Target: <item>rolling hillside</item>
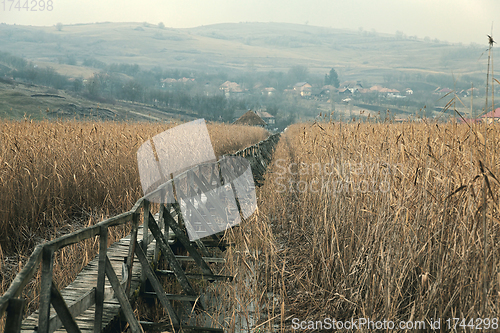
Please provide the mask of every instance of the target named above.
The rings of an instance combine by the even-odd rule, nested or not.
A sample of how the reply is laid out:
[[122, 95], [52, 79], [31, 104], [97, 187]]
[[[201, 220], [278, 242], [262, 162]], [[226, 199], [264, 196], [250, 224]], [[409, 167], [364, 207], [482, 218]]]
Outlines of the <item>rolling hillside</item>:
[[[137, 64], [145, 68], [160, 67], [210, 71], [215, 71], [221, 68], [228, 70], [264, 70], [286, 71], [293, 65], [306, 65], [312, 73], [321, 74], [334, 66], [345, 79], [362, 77], [371, 80], [383, 80], [384, 76], [394, 72], [409, 72], [457, 74], [468, 74], [484, 72], [486, 58], [480, 56], [483, 51], [480, 47], [454, 45], [411, 37], [380, 34], [375, 32], [342, 30], [304, 25], [277, 23], [255, 23], [221, 24], [185, 29], [160, 28], [156, 25], [144, 23], [100, 23], [64, 26], [60, 32], [54, 27], [44, 27], [0, 25], [0, 51], [5, 51], [44, 64], [49, 63], [61, 73], [83, 77], [92, 73], [92, 68], [83, 69], [79, 66], [85, 59], [92, 58], [107, 63], [122, 63]], [[60, 59], [73, 58], [75, 66], [59, 66]]]

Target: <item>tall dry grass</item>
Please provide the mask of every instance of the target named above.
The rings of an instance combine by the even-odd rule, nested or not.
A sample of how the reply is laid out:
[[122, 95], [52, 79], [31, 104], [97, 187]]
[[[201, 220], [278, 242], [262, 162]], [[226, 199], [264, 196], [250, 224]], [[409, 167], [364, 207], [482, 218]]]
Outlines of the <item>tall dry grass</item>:
[[[230, 288], [239, 289], [240, 299], [234, 300], [233, 309], [241, 308], [241, 304], [254, 304], [254, 313], [246, 312], [258, 320], [252, 326], [265, 331], [292, 331], [291, 318], [316, 321], [327, 317], [342, 320], [365, 317], [374, 320], [425, 320], [428, 328], [430, 318], [494, 318], [500, 313], [500, 237], [498, 199], [499, 179], [499, 157], [497, 149], [500, 137], [500, 126], [496, 124], [477, 126], [477, 136], [464, 124], [411, 123], [399, 124], [342, 124], [320, 123], [294, 125], [282, 136], [259, 196], [259, 214], [242, 225], [233, 239], [240, 245], [228, 253], [234, 272], [239, 272], [250, 284], [233, 284]], [[484, 256], [483, 201], [483, 176], [481, 163], [487, 176], [487, 257]], [[488, 148], [486, 157], [482, 154], [484, 140]], [[487, 289], [487, 300], [482, 297], [484, 283]]]
[[[177, 124], [174, 123], [88, 122], [68, 121], [48, 122], [18, 121], [2, 121], [0, 125], [0, 256], [1, 273], [0, 293], [4, 292], [37, 243], [54, 238], [62, 234], [96, 223], [105, 218], [130, 209], [137, 200], [143, 195], [137, 170], [136, 151], [145, 140]], [[217, 156], [234, 152], [266, 138], [269, 134], [262, 128], [216, 124], [208, 124], [208, 130]], [[89, 240], [71, 246], [56, 253], [54, 265], [54, 276], [60, 286], [66, 286], [94, 256], [98, 248], [98, 242]], [[25, 296], [29, 298], [30, 308], [37, 307], [38, 277], [28, 286]], [[109, 237], [110, 242], [124, 236], [127, 228], [114, 228]]]

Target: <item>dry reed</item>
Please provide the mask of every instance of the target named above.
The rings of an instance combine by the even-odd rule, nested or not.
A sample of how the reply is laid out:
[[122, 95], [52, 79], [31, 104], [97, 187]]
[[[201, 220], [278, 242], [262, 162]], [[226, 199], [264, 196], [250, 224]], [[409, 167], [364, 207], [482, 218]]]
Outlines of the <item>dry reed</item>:
[[[431, 318], [497, 318], [500, 308], [500, 248], [498, 244], [500, 237], [498, 199], [498, 176], [500, 128], [497, 124], [482, 125], [471, 132], [466, 124], [423, 123], [396, 124], [342, 124], [322, 123], [293, 125], [282, 137], [274, 156], [274, 162], [268, 170], [265, 183], [259, 192], [259, 215], [242, 225], [234, 238], [239, 245], [229, 256], [235, 255], [233, 270], [252, 282], [250, 290], [242, 283], [230, 286], [241, 290], [238, 304], [254, 303], [255, 328], [266, 331], [292, 331], [291, 317], [315, 321], [328, 317], [343, 320], [358, 318], [398, 321], [421, 320], [429, 326]], [[488, 257], [483, 259], [482, 186], [485, 176], [488, 181]], [[485, 309], [481, 310], [483, 280], [490, 281]], [[481, 153], [486, 138], [492, 148], [485, 159]], [[257, 263], [251, 270], [247, 262]]]

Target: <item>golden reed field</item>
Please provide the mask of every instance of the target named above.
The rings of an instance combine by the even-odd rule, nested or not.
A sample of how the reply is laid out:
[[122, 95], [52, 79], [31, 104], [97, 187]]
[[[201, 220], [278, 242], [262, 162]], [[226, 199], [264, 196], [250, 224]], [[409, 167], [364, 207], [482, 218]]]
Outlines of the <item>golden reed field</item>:
[[[176, 124], [116, 122], [79, 122], [75, 121], [39, 122], [27, 121], [1, 121], [0, 126], [0, 249], [1, 278], [0, 295], [4, 292], [36, 244], [97, 222], [107, 217], [129, 210], [143, 194], [137, 169], [136, 151], [144, 141]], [[216, 156], [234, 152], [266, 138], [268, 134], [263, 128], [217, 124], [207, 124]], [[55, 258], [54, 275], [60, 286], [67, 285], [85, 264], [94, 257], [99, 243], [88, 240], [59, 251]], [[110, 236], [110, 242], [122, 236], [127, 230], [119, 230]], [[26, 293], [36, 295], [38, 277]], [[36, 297], [30, 300], [30, 308], [36, 305]]]
[[[255, 332], [294, 331], [294, 320], [318, 322], [328, 317], [346, 321], [359, 318], [368, 318], [373, 321], [420, 321], [426, 325], [424, 331], [431, 331], [431, 323], [440, 318], [442, 329], [448, 332], [446, 320], [452, 318], [481, 319], [486, 329], [486, 318], [497, 318], [500, 311], [500, 266], [498, 191], [500, 187], [498, 147], [500, 136], [500, 126], [425, 122], [420, 123], [380, 124], [354, 123], [349, 124], [333, 123], [295, 124], [283, 133], [265, 177], [265, 183], [257, 192], [259, 209], [249, 220], [228, 232], [236, 245], [225, 252], [227, 260], [225, 272], [236, 277], [234, 283], [206, 285], [206, 291], [227, 300], [212, 313], [224, 315], [228, 331], [239, 332], [242, 327], [252, 326]], [[13, 271], [17, 271], [32, 245], [42, 240], [97, 221], [102, 217], [126, 210], [142, 195], [137, 172], [135, 152], [143, 141], [173, 125], [125, 123], [32, 122], [2, 122], [0, 136], [1, 227], [2, 263]], [[218, 156], [257, 142], [268, 135], [263, 130], [212, 124], [208, 127]], [[65, 285], [94, 254], [98, 245], [93, 242], [67, 248], [55, 261], [58, 284]], [[36, 307], [36, 282], [30, 288], [32, 295], [31, 308]], [[68, 261], [81, 263], [68, 273]], [[8, 278], [3, 276], [2, 290], [6, 289]], [[488, 323], [490, 331], [495, 327], [492, 319]], [[10, 258], [16, 253], [20, 253], [14, 262]]]
[[347, 321], [359, 318], [368, 318], [373, 321], [423, 321], [427, 332], [440, 317], [442, 330], [451, 331], [455, 322], [451, 319], [449, 328], [446, 320], [452, 318], [474, 319], [475, 327], [482, 320], [482, 328], [495, 329], [494, 319], [500, 314], [499, 179], [499, 154], [500, 125], [476, 125], [472, 130], [465, 124], [450, 123], [444, 124], [423, 122], [395, 124], [358, 124], [322, 123], [293, 125], [283, 134], [275, 152], [273, 164], [268, 168], [265, 185], [259, 191], [259, 214], [235, 232], [241, 246], [240, 251], [232, 253], [236, 271], [251, 272], [248, 282], [253, 288], [242, 285], [236, 294], [245, 295], [245, 299], [238, 302], [264, 309], [255, 315], [262, 331], [292, 331], [302, 321], [320, 331], [317, 321], [328, 318]]

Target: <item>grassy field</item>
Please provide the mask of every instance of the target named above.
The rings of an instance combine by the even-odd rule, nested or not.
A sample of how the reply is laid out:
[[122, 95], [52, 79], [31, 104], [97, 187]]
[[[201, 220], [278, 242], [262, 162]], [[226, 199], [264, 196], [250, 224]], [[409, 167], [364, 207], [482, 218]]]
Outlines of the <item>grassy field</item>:
[[293, 318], [308, 321], [320, 321], [327, 317], [342, 320], [369, 318], [374, 321], [424, 321], [428, 332], [431, 319], [441, 318], [441, 329], [446, 318], [494, 318], [500, 313], [500, 220], [498, 204], [499, 125], [480, 125], [471, 131], [466, 125], [426, 123], [382, 124], [377, 125], [361, 124], [320, 123], [292, 125], [283, 135], [275, 153], [273, 165], [268, 169], [265, 183], [259, 194], [259, 213], [234, 233], [235, 240], [241, 246], [228, 252], [233, 272], [247, 277], [246, 282], [233, 289], [233, 295], [243, 295], [237, 302], [244, 309], [238, 313], [263, 331], [292, 331]]

